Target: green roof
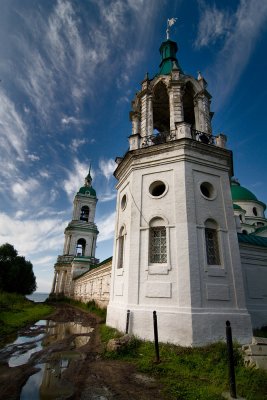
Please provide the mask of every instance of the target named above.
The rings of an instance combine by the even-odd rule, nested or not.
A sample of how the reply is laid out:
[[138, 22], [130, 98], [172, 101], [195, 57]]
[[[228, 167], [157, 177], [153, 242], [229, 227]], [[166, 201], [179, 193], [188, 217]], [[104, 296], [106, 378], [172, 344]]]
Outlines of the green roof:
[[261, 232], [263, 232], [267, 230], [267, 226], [264, 226], [257, 228], [254, 233], [251, 234], [257, 234]]
[[235, 180], [231, 182], [231, 193], [233, 202], [244, 201], [251, 201], [256, 202], [261, 205], [264, 209], [265, 211], [266, 207], [265, 203], [258, 200], [256, 196], [249, 190], [239, 184], [239, 182], [235, 181]]
[[173, 62], [175, 62], [178, 69], [182, 74], [183, 72], [179, 64], [177, 59], [176, 54], [178, 50], [178, 47], [176, 42], [169, 40], [162, 42], [162, 43], [159, 50], [161, 55], [160, 71], [159, 71], [158, 75], [166, 75], [170, 74], [173, 68]]
[[240, 185], [239, 183], [235, 182], [233, 183], [231, 183], [231, 192], [233, 201], [258, 201], [258, 199], [256, 197], [252, 192], [245, 188]]
[[242, 210], [240, 211], [244, 210], [238, 205], [236, 204], [233, 204], [234, 211], [235, 210]]
[[96, 192], [92, 187], [88, 186], [84, 186], [80, 188], [78, 193], [79, 193], [92, 196], [92, 197], [96, 197]]
[[239, 243], [263, 247], [266, 247], [267, 249], [267, 238], [253, 235], [250, 235], [238, 233], [238, 239]]

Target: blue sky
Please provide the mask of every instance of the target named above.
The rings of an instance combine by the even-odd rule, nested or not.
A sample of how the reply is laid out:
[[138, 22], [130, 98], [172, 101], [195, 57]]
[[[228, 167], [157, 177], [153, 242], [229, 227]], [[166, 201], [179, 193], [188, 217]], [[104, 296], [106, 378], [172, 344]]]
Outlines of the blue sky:
[[92, 164], [93, 184], [98, 196], [96, 222], [100, 231], [96, 256], [102, 260], [112, 255], [116, 190], [113, 175], [115, 157], [123, 155], [128, 147], [127, 139], [131, 131], [129, 116], [131, 102], [146, 72], [152, 77], [157, 72], [160, 59], [158, 49], [165, 36], [167, 18], [177, 17], [178, 21], [171, 31], [171, 38], [179, 44], [178, 60], [185, 73], [196, 76], [199, 70], [208, 82], [208, 89], [213, 96], [211, 109], [215, 112], [213, 123], [213, 134], [224, 132], [228, 137], [228, 148], [233, 149], [235, 176], [261, 200], [267, 203], [266, 169], [266, 146], [267, 44], [267, 2], [260, 0], [220, 1], [186, 0], [0, 0], [0, 189], [0, 244], [8, 242], [33, 263], [39, 291], [50, 291], [53, 277], [53, 268], [57, 255], [62, 253], [65, 227], [72, 217], [72, 202], [75, 194], [84, 181], [90, 163]]

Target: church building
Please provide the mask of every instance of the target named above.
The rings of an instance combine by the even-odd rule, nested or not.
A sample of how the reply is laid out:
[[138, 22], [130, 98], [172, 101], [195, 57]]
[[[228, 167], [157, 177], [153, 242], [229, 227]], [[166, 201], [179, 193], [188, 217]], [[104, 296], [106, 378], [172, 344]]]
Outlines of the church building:
[[207, 89], [207, 83], [200, 72], [196, 78], [184, 73], [177, 59], [177, 42], [170, 40], [168, 33], [167, 38], [160, 46], [161, 59], [158, 73], [150, 79], [147, 73], [133, 100], [130, 115], [132, 131], [129, 137], [129, 148], [125, 155], [116, 159], [117, 167], [114, 174], [117, 179], [117, 202], [113, 257], [99, 264], [95, 257], [95, 245], [98, 231], [94, 222], [95, 207], [97, 201], [90, 174], [86, 177], [85, 184], [75, 196], [73, 218], [65, 231], [65, 243], [63, 253], [55, 265], [55, 277], [52, 293], [66, 295], [83, 301], [94, 300], [101, 306], [107, 306], [107, 324], [121, 331], [125, 330], [127, 311], [130, 310], [129, 332], [143, 339], [153, 340], [152, 312], [157, 310], [160, 341], [187, 346], [201, 345], [220, 340], [225, 337], [225, 321], [230, 320], [234, 337], [241, 343], [250, 343], [252, 335], [252, 327], [267, 325], [267, 221], [264, 214], [266, 207], [256, 196], [233, 179], [233, 154], [227, 147], [227, 137], [222, 134], [215, 135], [212, 130], [211, 96]]

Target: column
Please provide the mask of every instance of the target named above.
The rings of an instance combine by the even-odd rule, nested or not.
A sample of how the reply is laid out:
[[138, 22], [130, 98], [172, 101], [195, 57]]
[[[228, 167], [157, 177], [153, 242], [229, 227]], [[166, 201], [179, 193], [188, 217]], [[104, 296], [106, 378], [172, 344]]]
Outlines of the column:
[[147, 104], [148, 102], [147, 109], [147, 135], [149, 136], [153, 135], [153, 105], [152, 96], [151, 94], [147, 96]]
[[56, 281], [57, 273], [55, 270], [54, 275], [54, 277], [51, 291], [52, 295], [55, 291], [55, 289]]

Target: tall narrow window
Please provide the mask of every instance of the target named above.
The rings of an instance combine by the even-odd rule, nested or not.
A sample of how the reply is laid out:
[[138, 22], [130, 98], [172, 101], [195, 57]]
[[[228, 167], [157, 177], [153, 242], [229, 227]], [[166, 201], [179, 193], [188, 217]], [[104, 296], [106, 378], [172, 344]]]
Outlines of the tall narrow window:
[[149, 259], [150, 263], [167, 263], [167, 249], [166, 230], [165, 223], [162, 218], [155, 218], [150, 222], [149, 237]]
[[87, 206], [83, 206], [81, 209], [80, 220], [88, 222], [89, 216], [89, 207]]
[[117, 268], [123, 268], [124, 262], [124, 254], [125, 236], [125, 230], [123, 226], [120, 230], [120, 232], [118, 240], [118, 255], [117, 264]]
[[219, 247], [217, 229], [217, 225], [214, 220], [213, 222], [212, 220], [207, 220], [205, 226], [205, 236], [206, 244], [207, 264], [210, 265], [220, 265], [220, 260]]

